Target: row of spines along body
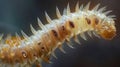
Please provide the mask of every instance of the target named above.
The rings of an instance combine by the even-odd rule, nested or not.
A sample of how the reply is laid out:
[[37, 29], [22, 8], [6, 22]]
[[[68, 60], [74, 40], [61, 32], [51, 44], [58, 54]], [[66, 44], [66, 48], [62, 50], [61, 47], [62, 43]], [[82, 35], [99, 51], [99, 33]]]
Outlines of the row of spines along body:
[[[81, 34], [81, 37], [86, 40], [86, 36], [85, 38], [84, 33], [86, 31], [88, 31], [88, 33], [91, 37], [91, 35], [90, 31], [93, 30], [95, 25], [98, 24], [99, 20], [95, 18], [95, 15], [92, 22], [91, 20], [90, 22], [89, 18], [85, 17], [88, 15], [85, 15], [85, 11], [88, 11], [90, 3], [88, 3], [85, 7], [84, 9], [82, 5], [79, 9], [79, 5], [77, 3], [75, 11], [76, 9], [76, 12], [74, 13], [70, 13], [70, 9], [68, 4], [67, 9], [65, 9], [63, 13], [64, 13], [62, 17], [57, 7], [56, 10], [56, 12], [59, 19], [51, 20], [47, 13], [45, 12], [46, 17], [49, 24], [45, 25], [43, 25], [41, 21], [38, 18], [38, 25], [43, 29], [36, 31], [30, 24], [31, 30], [33, 33], [34, 34], [30, 37], [28, 37], [22, 30], [23, 37], [24, 37], [21, 41], [21, 37], [18, 36], [18, 34], [16, 34], [17, 37], [15, 43], [13, 43], [11, 44], [11, 40], [9, 44], [11, 45], [6, 45], [1, 46], [1, 52], [0, 54], [1, 62], [6, 63], [13, 65], [17, 63], [26, 64], [31, 64], [35, 63], [40, 62], [41, 59], [49, 63], [50, 63], [49, 59], [51, 54], [55, 57], [54, 51], [56, 48], [60, 48], [61, 51], [65, 53], [65, 51], [61, 48], [63, 42], [66, 41], [71, 48], [73, 48], [70, 44], [70, 40], [68, 40], [72, 37], [74, 37], [74, 40], [78, 43], [80, 43], [77, 38], [77, 35], [80, 34]], [[97, 11], [99, 4], [92, 10]], [[110, 12], [106, 12], [107, 15]], [[83, 14], [79, 13], [82, 12], [83, 12]]]

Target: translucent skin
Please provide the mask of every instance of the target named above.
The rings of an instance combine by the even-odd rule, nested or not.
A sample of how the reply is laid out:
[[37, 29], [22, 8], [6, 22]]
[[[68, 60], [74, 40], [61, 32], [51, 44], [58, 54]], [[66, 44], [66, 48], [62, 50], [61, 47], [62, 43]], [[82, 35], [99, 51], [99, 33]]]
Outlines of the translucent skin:
[[[77, 40], [77, 35], [81, 35], [83, 36], [80, 37], [84, 39], [86, 37], [82, 35], [85, 32], [90, 32], [90, 31], [94, 32], [100, 36], [105, 39], [110, 40], [116, 35], [116, 30], [114, 21], [112, 17], [107, 16], [105, 15], [107, 14], [99, 12], [102, 10], [98, 10], [98, 11], [94, 9], [90, 10], [88, 9], [89, 5], [88, 3], [87, 7], [81, 9], [77, 8], [79, 9], [76, 8], [76, 12], [72, 13], [69, 12], [69, 5], [67, 9], [67, 10], [64, 15], [61, 16], [57, 19], [55, 19], [51, 20], [47, 15], [47, 19], [49, 22], [49, 24], [43, 25], [38, 19], [39, 24], [42, 29], [43, 30], [37, 30], [37, 31], [32, 28], [31, 31], [34, 33], [30, 37], [24, 34], [23, 33], [23, 38], [21, 37], [13, 37], [10, 39], [6, 39], [4, 44], [1, 46], [0, 51], [0, 57], [1, 63], [8, 64], [8, 66], [11, 65], [15, 65], [15, 67], [17, 67], [16, 64], [19, 63], [19, 65], [17, 66], [26, 65], [39, 64], [38, 62], [44, 61], [48, 63], [50, 63], [50, 57], [51, 55], [55, 56], [54, 53], [55, 49], [58, 48], [64, 53], [64, 51], [62, 48], [62, 44], [63, 42], [67, 42], [71, 39], [69, 38], [75, 38], [73, 39], [77, 42], [80, 40]], [[58, 11], [57, 14], [58, 15], [59, 15]], [[96, 8], [98, 8], [97, 6]]]

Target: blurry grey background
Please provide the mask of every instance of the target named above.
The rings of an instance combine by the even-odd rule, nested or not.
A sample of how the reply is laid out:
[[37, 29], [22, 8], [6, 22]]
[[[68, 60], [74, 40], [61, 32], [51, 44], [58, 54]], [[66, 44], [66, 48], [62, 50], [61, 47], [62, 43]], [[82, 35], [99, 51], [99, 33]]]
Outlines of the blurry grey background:
[[57, 5], [61, 12], [61, 13], [66, 6], [69, 1], [71, 8], [72, 11], [74, 11], [74, 8], [77, 2], [78, 1], [81, 3], [79, 4], [86, 4], [90, 1], [92, 3], [91, 6], [94, 6], [99, 3], [101, 4], [101, 7], [106, 6], [107, 6], [107, 10], [112, 10], [114, 11], [110, 14], [115, 14], [117, 17], [116, 23], [117, 31], [117, 35], [113, 40], [109, 41], [103, 40], [104, 39], [99, 39], [95, 37], [92, 38], [88, 37], [88, 41], [85, 41], [81, 39], [80, 38], [81, 44], [82, 42], [81, 46], [74, 42], [72, 42], [76, 45], [74, 45], [75, 49], [68, 48], [65, 44], [64, 48], [67, 53], [65, 54], [64, 54], [58, 50], [56, 50], [56, 54], [58, 58], [58, 59], [51, 58], [52, 64], [49, 64], [43, 63], [44, 67], [120, 67], [120, 32], [120, 21], [119, 23], [120, 17], [120, 0], [4, 0], [0, 0], [0, 33], [4, 33], [6, 34], [10, 33], [14, 34], [16, 32], [20, 32], [21, 28], [26, 33], [29, 35], [31, 35], [31, 33], [29, 25], [31, 24], [37, 29], [39, 29], [37, 23], [37, 17], [39, 17], [43, 22], [44, 25], [46, 22], [44, 14], [44, 11], [47, 11], [49, 15], [52, 19], [56, 18], [55, 9]]

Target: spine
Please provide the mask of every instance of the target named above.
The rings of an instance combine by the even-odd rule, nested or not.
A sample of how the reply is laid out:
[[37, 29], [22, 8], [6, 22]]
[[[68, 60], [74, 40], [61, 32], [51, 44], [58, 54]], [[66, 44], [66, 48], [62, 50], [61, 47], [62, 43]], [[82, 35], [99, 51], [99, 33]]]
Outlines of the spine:
[[[22, 31], [23, 37], [22, 39], [18, 34], [16, 34], [16, 38], [10, 39], [12, 38], [7, 39], [5, 44], [1, 45], [0, 50], [0, 60], [2, 65], [5, 64], [6, 66], [9, 65], [17, 67], [18, 66], [32, 66], [32, 64], [37, 64], [35, 65], [42, 66], [38, 63], [41, 62], [43, 60], [48, 63], [50, 63], [50, 56], [52, 55], [56, 58], [55, 54], [54, 52], [56, 48], [59, 48], [64, 54], [65, 52], [62, 47], [62, 43], [65, 42], [67, 42], [68, 46], [72, 48], [73, 48], [70, 42], [70, 39], [73, 38], [74, 38], [75, 41], [80, 44], [79, 39], [78, 41], [77, 35], [80, 35], [83, 39], [87, 40], [84, 34], [84, 32], [88, 32], [88, 33], [91, 37], [91, 31], [95, 31], [97, 27], [95, 26], [100, 23], [99, 22], [99, 21], [101, 17], [99, 14], [93, 12], [96, 11], [98, 8], [99, 4], [91, 10], [89, 10], [90, 3], [88, 3], [83, 9], [83, 6], [82, 5], [79, 9], [79, 4], [77, 3], [75, 10], [75, 12], [73, 13], [70, 12], [69, 3], [66, 9], [64, 11], [62, 17], [61, 15], [58, 8], [56, 8], [56, 12], [58, 19], [51, 20], [51, 19], [45, 11], [45, 13], [46, 19], [49, 23], [45, 25], [44, 26], [38, 17], [38, 24], [41, 28], [43, 30], [37, 30], [37, 31], [30, 25], [33, 35], [29, 37]], [[99, 16], [100, 18], [98, 18]], [[96, 36], [98, 36], [97, 34]]]

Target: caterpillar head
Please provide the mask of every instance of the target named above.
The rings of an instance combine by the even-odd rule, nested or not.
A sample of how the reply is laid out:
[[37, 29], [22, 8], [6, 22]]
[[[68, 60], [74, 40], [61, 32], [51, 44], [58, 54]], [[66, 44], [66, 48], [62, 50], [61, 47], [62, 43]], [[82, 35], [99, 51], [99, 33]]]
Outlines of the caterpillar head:
[[111, 18], [104, 18], [106, 19], [102, 19], [99, 24], [95, 27], [98, 34], [105, 39], [110, 40], [116, 35], [115, 21]]

